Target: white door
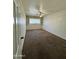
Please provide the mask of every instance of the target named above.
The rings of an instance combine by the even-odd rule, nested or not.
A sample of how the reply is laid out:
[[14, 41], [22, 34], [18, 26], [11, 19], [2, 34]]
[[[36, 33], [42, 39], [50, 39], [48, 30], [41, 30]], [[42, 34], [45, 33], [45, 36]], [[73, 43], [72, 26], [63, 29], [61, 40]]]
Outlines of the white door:
[[20, 37], [20, 35], [19, 37], [20, 31], [19, 26], [20, 28], [19, 21], [19, 17], [18, 8], [15, 4], [14, 2], [13, 5], [14, 3], [13, 10], [14, 8], [13, 13], [14, 22], [13, 27], [13, 51], [14, 59], [16, 59], [16, 54], [18, 49]]

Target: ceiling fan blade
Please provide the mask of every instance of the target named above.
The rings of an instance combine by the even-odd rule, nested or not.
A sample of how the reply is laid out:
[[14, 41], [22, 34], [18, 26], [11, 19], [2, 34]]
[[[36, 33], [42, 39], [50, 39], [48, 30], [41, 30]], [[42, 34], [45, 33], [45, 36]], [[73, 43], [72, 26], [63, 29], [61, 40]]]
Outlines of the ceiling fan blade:
[[43, 9], [43, 4], [42, 0], [40, 0], [40, 2], [36, 7], [37, 12], [38, 10], [38, 15], [41, 16], [47, 15], [48, 14], [46, 10]]

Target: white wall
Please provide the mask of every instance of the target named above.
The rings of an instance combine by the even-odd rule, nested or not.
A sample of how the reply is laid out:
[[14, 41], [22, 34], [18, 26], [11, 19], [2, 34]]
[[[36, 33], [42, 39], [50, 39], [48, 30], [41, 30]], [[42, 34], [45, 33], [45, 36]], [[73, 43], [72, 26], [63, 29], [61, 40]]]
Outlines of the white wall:
[[49, 32], [54, 34], [64, 39], [66, 39], [66, 12], [67, 11], [63, 10], [55, 13], [53, 13], [44, 17], [43, 24], [43, 29], [48, 31]]
[[27, 30], [36, 29], [41, 29], [43, 27], [41, 25], [37, 24], [28, 24], [27, 26]]

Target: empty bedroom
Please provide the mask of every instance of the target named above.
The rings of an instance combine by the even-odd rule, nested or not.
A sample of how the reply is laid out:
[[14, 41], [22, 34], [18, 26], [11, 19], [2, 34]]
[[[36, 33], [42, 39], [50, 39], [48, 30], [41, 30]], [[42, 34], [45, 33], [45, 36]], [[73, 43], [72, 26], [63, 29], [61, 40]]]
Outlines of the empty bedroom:
[[[16, 15], [17, 16], [13, 18], [17, 19], [14, 21], [16, 22], [17, 20], [18, 24], [19, 25], [15, 24], [17, 29], [15, 29], [15, 32], [17, 33], [14, 33], [19, 35], [17, 36], [21, 38], [20, 39], [16, 38], [18, 39], [13, 43], [15, 44], [14, 47], [14, 51], [17, 50], [20, 52], [16, 54], [19, 54], [16, 56], [21, 55], [23, 55], [17, 58], [20, 59], [20, 58], [23, 59], [66, 59], [66, 0], [20, 0], [20, 1], [18, 0], [14, 0], [14, 9], [17, 9], [17, 12], [16, 10], [14, 11]], [[21, 48], [17, 48], [18, 45]], [[15, 51], [14, 56], [16, 53]], [[17, 44], [14, 43], [16, 42]], [[16, 50], [15, 48], [16, 45]]]

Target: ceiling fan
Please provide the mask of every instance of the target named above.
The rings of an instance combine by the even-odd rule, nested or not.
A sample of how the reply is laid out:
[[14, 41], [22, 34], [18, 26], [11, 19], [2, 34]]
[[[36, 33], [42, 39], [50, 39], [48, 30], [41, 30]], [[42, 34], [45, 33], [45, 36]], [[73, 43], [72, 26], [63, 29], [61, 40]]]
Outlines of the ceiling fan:
[[38, 10], [38, 14], [41, 18], [42, 17], [48, 14], [43, 8], [43, 5], [42, 0], [40, 0], [40, 4], [36, 6], [37, 12]]

